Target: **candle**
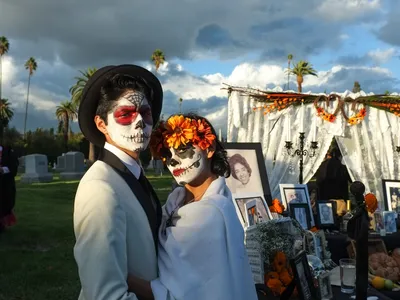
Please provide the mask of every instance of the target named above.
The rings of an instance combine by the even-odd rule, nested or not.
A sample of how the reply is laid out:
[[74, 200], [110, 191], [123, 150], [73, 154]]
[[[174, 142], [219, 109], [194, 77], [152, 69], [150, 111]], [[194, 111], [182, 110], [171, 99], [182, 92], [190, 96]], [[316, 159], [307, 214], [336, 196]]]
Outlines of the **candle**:
[[314, 117], [313, 132], [312, 141], [315, 142], [316, 140], [317, 123], [317, 121]]
[[219, 132], [219, 141], [222, 141], [222, 131], [220, 127]]
[[398, 139], [397, 146], [400, 146], [400, 131], [398, 134]]
[[300, 131], [298, 132], [303, 133], [304, 131], [304, 104], [303, 100], [301, 105], [300, 112]]
[[291, 121], [289, 113], [287, 116], [287, 141], [291, 141]]

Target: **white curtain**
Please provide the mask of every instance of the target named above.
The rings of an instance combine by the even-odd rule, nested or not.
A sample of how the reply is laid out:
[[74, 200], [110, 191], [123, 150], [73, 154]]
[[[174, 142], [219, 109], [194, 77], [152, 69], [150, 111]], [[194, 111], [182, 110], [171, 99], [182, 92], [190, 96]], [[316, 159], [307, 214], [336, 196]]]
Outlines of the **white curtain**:
[[353, 180], [358, 180], [365, 184], [366, 188], [366, 192], [371, 192], [375, 194], [379, 202], [379, 207], [384, 211], [384, 200], [382, 179], [400, 179], [400, 155], [395, 151], [395, 147], [399, 145], [400, 126], [399, 119], [394, 114], [373, 108], [368, 108], [368, 115], [360, 125], [349, 127], [344, 136], [336, 137], [340, 149], [343, 155], [343, 161], [346, 165]]
[[[394, 150], [394, 140], [400, 133], [400, 126], [396, 117], [392, 114], [372, 108], [368, 108], [368, 115], [361, 124], [349, 126], [343, 116], [339, 113], [335, 122], [331, 123], [323, 120], [316, 116], [316, 110], [312, 103], [305, 106], [305, 117], [304, 130], [306, 134], [305, 147], [309, 148], [312, 137], [312, 128], [316, 124], [318, 148], [314, 157], [304, 157], [303, 183], [307, 183], [315, 173], [322, 162], [334, 136], [336, 136], [340, 149], [344, 156], [344, 161], [353, 180], [359, 180], [365, 184], [367, 191], [374, 192], [382, 204], [382, 178], [399, 179], [399, 156]], [[264, 115], [262, 109], [253, 110], [253, 108], [263, 107], [264, 103], [258, 102], [246, 95], [242, 95], [240, 92], [232, 91], [229, 99], [228, 110], [228, 142], [261, 142], [268, 177], [273, 198], [279, 198], [279, 183], [298, 183], [299, 171], [299, 158], [295, 156], [290, 157], [285, 154], [285, 143], [289, 129], [294, 148], [298, 150], [298, 142], [300, 123], [299, 113], [301, 106], [292, 106], [284, 110]], [[333, 112], [337, 105], [337, 101], [331, 101], [328, 108], [324, 102], [318, 104], [328, 111]], [[352, 94], [347, 91], [343, 93], [335, 93], [339, 96], [357, 98], [360, 94]], [[351, 105], [345, 105], [345, 109], [348, 116], [352, 115]]]

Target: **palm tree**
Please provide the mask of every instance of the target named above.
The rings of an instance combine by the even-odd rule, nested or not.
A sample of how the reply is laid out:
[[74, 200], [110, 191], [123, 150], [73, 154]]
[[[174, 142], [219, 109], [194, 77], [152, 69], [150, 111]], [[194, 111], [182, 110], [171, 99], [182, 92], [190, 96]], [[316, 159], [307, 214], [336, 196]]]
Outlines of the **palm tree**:
[[27, 96], [26, 105], [25, 115], [24, 126], [24, 137], [25, 139], [27, 120], [28, 109], [29, 97], [30, 85], [31, 77], [33, 74], [37, 69], [37, 63], [35, 59], [36, 58], [31, 57], [26, 61], [25, 65], [24, 65], [26, 70], [28, 70], [29, 77], [28, 78]]
[[179, 105], [180, 115], [182, 113], [182, 109], [180, 108], [182, 108], [182, 104], [183, 100], [182, 98], [179, 98]]
[[14, 114], [10, 104], [8, 101], [8, 99], [0, 99], [0, 144], [2, 144], [3, 140], [4, 130], [8, 125], [12, 118]]
[[56, 109], [56, 116], [60, 123], [62, 127], [62, 130], [64, 138], [65, 146], [66, 150], [68, 150], [68, 144], [70, 129], [70, 121], [72, 121], [77, 118], [77, 113], [75, 109], [75, 107], [71, 101], [65, 101], [60, 104]]
[[78, 108], [81, 101], [82, 93], [83, 90], [86, 84], [89, 79], [97, 70], [97, 68], [89, 68], [85, 71], [78, 71], [82, 74], [81, 75], [74, 78], [76, 82], [69, 90], [69, 91], [71, 95], [71, 100], [75, 107]]
[[[71, 95], [71, 101], [73, 104], [76, 111], [78, 110], [79, 105], [81, 101], [82, 93], [85, 86], [90, 77], [97, 71], [97, 68], [89, 68], [85, 71], [78, 71], [82, 74], [79, 76], [75, 77], [76, 82], [69, 90], [69, 91]], [[88, 163], [89, 167], [95, 160], [95, 148], [94, 144], [90, 143], [89, 148], [89, 152]]]
[[302, 85], [304, 78], [304, 76], [309, 75], [318, 76], [316, 71], [309, 62], [301, 60], [295, 65], [294, 65], [292, 69], [286, 71], [290, 74], [296, 75], [298, 87], [298, 92], [301, 93], [302, 91]]
[[2, 61], [3, 55], [5, 55], [9, 50], [9, 45], [10, 47], [8, 40], [5, 36], [1, 36], [0, 39], [0, 99], [2, 99]]
[[[288, 60], [288, 69], [289, 71], [290, 69], [290, 64], [293, 58], [293, 55], [291, 54], [289, 54], [287, 58]], [[288, 70], [287, 75], [288, 75], [287, 90], [289, 90], [290, 74], [290, 73]]]
[[157, 72], [159, 68], [159, 67], [164, 64], [165, 60], [165, 56], [162, 50], [158, 49], [156, 49], [153, 53], [151, 57], [151, 59], [155, 66]]

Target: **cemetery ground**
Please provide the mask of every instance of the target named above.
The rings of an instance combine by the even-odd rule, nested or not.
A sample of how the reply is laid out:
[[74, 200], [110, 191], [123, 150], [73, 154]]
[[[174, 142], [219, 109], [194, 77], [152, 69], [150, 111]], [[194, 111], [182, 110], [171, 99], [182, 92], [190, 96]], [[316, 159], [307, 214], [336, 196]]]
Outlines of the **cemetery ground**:
[[[53, 182], [38, 184], [21, 184], [17, 176], [17, 198], [15, 210], [18, 224], [0, 235], [0, 300], [73, 300], [78, 298], [80, 286], [76, 265], [73, 256], [74, 235], [72, 222], [73, 206], [73, 201], [79, 181], [60, 181], [56, 173]], [[172, 178], [168, 176], [155, 176], [150, 173], [148, 177], [156, 191], [162, 203], [164, 203], [171, 188]]]

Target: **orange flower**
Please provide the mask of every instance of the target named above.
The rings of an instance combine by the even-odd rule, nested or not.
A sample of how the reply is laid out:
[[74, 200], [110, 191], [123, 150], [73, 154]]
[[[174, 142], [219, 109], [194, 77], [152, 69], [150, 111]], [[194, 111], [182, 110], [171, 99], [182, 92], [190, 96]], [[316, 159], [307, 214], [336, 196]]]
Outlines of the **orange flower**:
[[367, 209], [370, 213], [374, 213], [378, 206], [377, 199], [375, 195], [371, 193], [369, 193], [364, 197], [367, 208]]
[[283, 269], [286, 269], [286, 264], [287, 260], [286, 259], [286, 255], [282, 252], [277, 252], [277, 253], [275, 256], [273, 263], [274, 268], [276, 272], [281, 273]]
[[203, 119], [198, 119], [200, 120], [192, 120], [192, 122], [193, 126], [198, 129], [197, 130], [196, 134], [194, 137], [194, 141], [202, 150], [206, 150], [213, 142], [216, 138], [216, 137], [212, 132], [211, 128], [207, 122]]
[[168, 146], [168, 147], [172, 147], [176, 149], [181, 145], [185, 145], [194, 138], [195, 130], [191, 122], [191, 119], [185, 117], [181, 115], [177, 115], [168, 119], [166, 126], [167, 131], [164, 137]]
[[269, 207], [270, 211], [270, 212], [279, 213], [277, 214], [282, 214], [283, 210], [284, 212], [284, 207], [281, 202], [277, 199], [275, 199], [272, 201], [272, 205]]
[[275, 279], [273, 278], [268, 280], [267, 285], [275, 296], [277, 296], [281, 294], [283, 286], [282, 282], [278, 279]]
[[290, 274], [288, 270], [286, 269], [285, 269], [279, 274], [279, 278], [282, 283], [286, 286], [288, 286], [292, 280], [293, 278]]
[[318, 230], [315, 226], [311, 228], [310, 231], [313, 232], [317, 232]]

